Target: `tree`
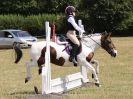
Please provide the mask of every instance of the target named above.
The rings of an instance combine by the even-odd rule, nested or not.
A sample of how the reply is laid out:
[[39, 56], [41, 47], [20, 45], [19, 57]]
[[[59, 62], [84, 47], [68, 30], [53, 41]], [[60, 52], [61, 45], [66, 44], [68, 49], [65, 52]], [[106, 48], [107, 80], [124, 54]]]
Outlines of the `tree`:
[[73, 5], [77, 7], [81, 0], [25, 0], [27, 1], [23, 0], [5, 0], [7, 1], [1, 0], [0, 7], [1, 11], [0, 14], [8, 14], [12, 13], [10, 14], [16, 13], [26, 15], [34, 14], [45, 13], [64, 13], [64, 10], [67, 5]]
[[95, 31], [102, 31], [106, 30], [111, 31], [121, 29], [121, 30], [129, 27], [123, 27], [122, 24], [123, 21], [128, 19], [130, 18], [130, 14], [131, 14], [133, 10], [132, 3], [133, 5], [133, 0], [83, 0], [82, 5], [80, 5], [82, 9], [80, 10], [84, 10], [84, 13], [88, 16], [90, 24], [97, 30]]
[[39, 8], [38, 9], [38, 5], [36, 1], [37, 0], [25, 0], [27, 1], [21, 0], [5, 0], [7, 1], [2, 0], [0, 4], [1, 13], [0, 11], [0, 13], [3, 14], [25, 14], [23, 15], [29, 14], [33, 14], [37, 13]]

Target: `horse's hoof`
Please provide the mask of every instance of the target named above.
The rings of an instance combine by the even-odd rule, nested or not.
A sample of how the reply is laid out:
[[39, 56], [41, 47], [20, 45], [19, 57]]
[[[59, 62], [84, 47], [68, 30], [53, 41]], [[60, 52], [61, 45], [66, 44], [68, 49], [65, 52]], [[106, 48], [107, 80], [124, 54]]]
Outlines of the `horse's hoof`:
[[36, 94], [39, 94], [38, 89], [35, 85], [34, 87], [34, 90]]
[[93, 61], [90, 63], [95, 64], [95, 62]]
[[92, 78], [94, 78], [94, 74], [92, 74]]
[[94, 84], [98, 87], [101, 87], [101, 84], [97, 83]]
[[42, 69], [39, 69], [38, 72], [39, 76], [42, 72]]
[[27, 83], [29, 81], [26, 77], [25, 79], [25, 83]]

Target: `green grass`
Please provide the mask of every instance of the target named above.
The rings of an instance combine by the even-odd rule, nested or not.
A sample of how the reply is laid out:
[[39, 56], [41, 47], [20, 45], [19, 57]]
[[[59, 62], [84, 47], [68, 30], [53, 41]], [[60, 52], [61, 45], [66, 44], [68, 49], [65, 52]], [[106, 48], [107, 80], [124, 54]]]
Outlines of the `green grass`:
[[[109, 54], [102, 49], [97, 50], [95, 53], [95, 59], [99, 60], [100, 66], [100, 73], [99, 78], [102, 85], [103, 86], [99, 88], [93, 85], [87, 87], [83, 87], [75, 89], [66, 93], [68, 97], [64, 97], [64, 99], [133, 99], [133, 37], [123, 37], [121, 38], [112, 38], [115, 45], [118, 51], [118, 55], [116, 58], [112, 58]], [[0, 50], [0, 99], [26, 99], [26, 97], [30, 95], [34, 95], [34, 91], [33, 87], [36, 85], [38, 88], [40, 93], [41, 91], [41, 76], [38, 76], [37, 67], [35, 67], [31, 69], [32, 73], [32, 80], [26, 84], [24, 83], [25, 73], [25, 63], [29, 58], [29, 54], [28, 56], [29, 49], [23, 49], [24, 55], [22, 59], [18, 65], [14, 64], [14, 51], [12, 50]], [[79, 70], [79, 68], [71, 67], [59, 67], [52, 65], [52, 78], [68, 74], [73, 73]], [[92, 82], [92, 80], [89, 72], [88, 76]]]

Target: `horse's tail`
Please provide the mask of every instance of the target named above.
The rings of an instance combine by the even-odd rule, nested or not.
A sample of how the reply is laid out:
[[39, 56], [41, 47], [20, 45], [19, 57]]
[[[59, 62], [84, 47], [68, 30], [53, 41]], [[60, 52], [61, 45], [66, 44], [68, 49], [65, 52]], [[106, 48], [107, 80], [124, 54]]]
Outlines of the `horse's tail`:
[[13, 62], [17, 64], [20, 60], [21, 59], [23, 54], [21, 49], [20, 45], [15, 44], [17, 45], [14, 46], [15, 54], [15, 62]]

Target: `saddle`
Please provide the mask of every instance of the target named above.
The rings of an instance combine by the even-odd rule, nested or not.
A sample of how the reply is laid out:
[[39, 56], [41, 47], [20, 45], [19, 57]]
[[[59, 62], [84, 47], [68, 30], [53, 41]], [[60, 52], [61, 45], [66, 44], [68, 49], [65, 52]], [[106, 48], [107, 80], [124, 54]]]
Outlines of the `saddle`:
[[[70, 55], [72, 48], [73, 44], [74, 43], [70, 41], [67, 37], [63, 36], [57, 38], [57, 42], [56, 43], [60, 45], [64, 45], [64, 49], [61, 51], [66, 51], [67, 54]], [[82, 52], [82, 48], [81, 39], [79, 37], [78, 39], [80, 42], [79, 50], [77, 51], [77, 55], [80, 54], [81, 50]]]

